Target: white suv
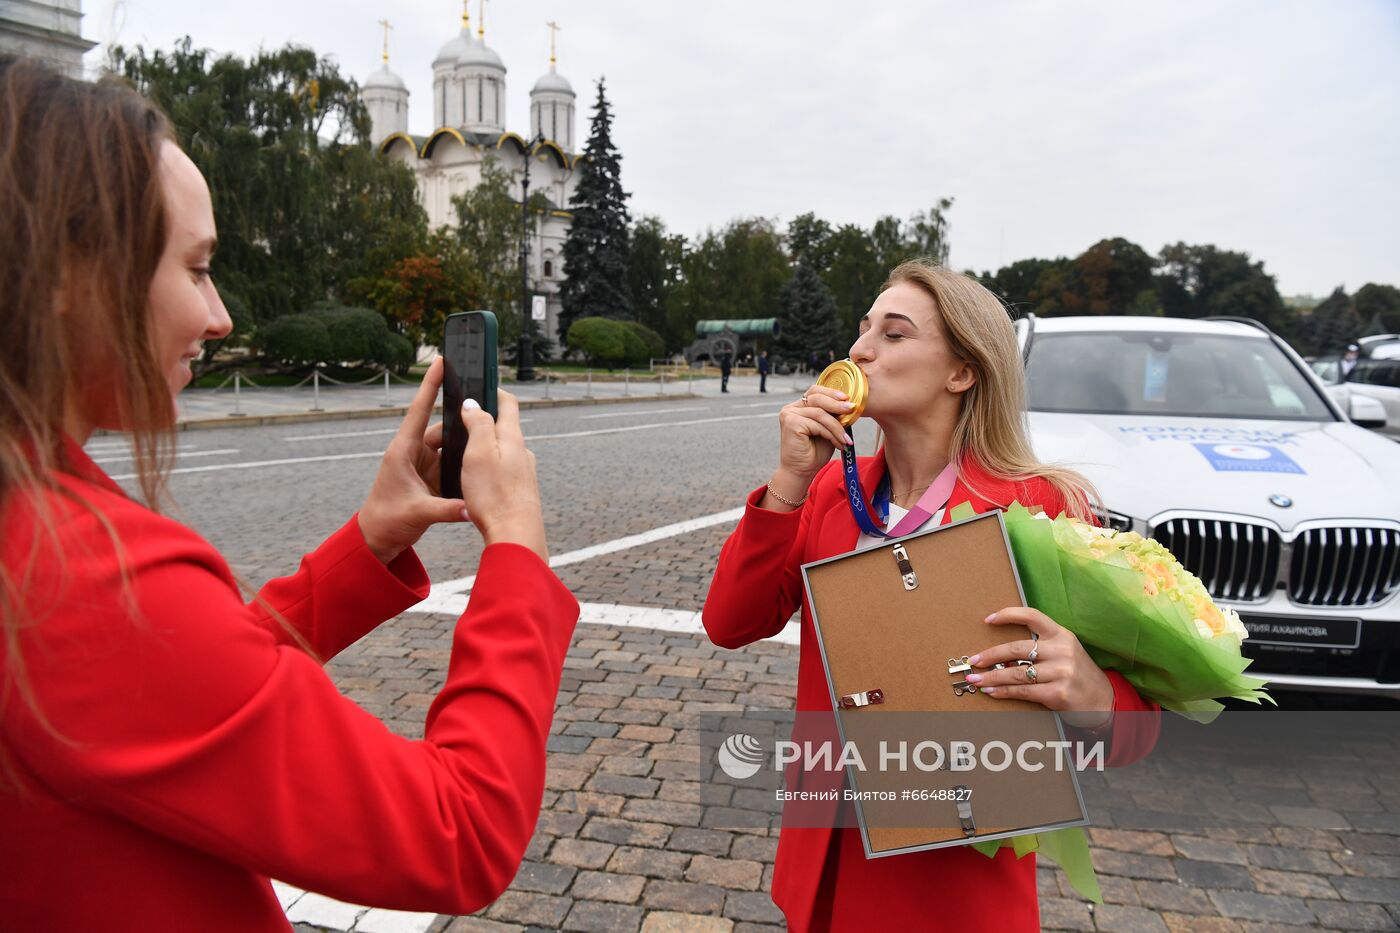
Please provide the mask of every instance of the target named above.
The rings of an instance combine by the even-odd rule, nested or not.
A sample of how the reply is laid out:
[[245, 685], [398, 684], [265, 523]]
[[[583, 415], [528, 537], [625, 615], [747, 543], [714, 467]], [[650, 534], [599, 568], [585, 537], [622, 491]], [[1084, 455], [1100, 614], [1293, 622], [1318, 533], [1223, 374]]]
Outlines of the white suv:
[[[1038, 456], [1078, 467], [1097, 485], [1113, 526], [1157, 538], [1205, 583], [1216, 599], [1237, 609], [1251, 633], [1243, 648], [1255, 660], [1252, 671], [1268, 677], [1277, 687], [1400, 696], [1400, 444], [1350, 422], [1307, 365], [1287, 344], [1254, 321], [1130, 317], [1028, 318], [1017, 322], [1018, 337], [1026, 360], [1031, 432]], [[1372, 399], [1352, 414], [1371, 422], [1385, 415]]]

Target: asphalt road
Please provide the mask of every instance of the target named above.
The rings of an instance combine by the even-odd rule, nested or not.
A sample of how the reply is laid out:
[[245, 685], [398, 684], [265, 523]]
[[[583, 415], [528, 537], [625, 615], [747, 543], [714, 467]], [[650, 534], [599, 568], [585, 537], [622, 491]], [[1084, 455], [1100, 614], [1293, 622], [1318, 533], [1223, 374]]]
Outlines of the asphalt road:
[[[558, 554], [740, 506], [745, 493], [763, 483], [777, 465], [777, 411], [792, 394], [753, 394], [717, 399], [531, 410], [523, 413], [523, 429], [536, 456], [551, 551]], [[179, 515], [218, 547], [238, 573], [257, 581], [294, 570], [299, 557], [352, 515], [369, 491], [381, 453], [399, 424], [398, 419], [373, 419], [188, 432], [179, 436], [177, 464], [169, 486]], [[470, 575], [480, 554], [480, 541], [471, 528], [443, 526], [430, 531], [417, 548], [433, 580]], [[130, 471], [121, 439], [96, 438], [87, 450], [115, 477]], [[715, 555], [697, 550], [696, 558], [709, 572]]]

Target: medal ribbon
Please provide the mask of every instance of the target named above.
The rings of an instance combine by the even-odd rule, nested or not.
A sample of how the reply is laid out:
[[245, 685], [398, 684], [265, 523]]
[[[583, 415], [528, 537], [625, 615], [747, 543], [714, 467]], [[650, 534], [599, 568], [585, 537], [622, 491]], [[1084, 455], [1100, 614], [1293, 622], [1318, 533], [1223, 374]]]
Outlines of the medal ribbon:
[[[842, 449], [843, 474], [850, 507], [857, 524], [864, 534], [874, 537], [897, 538], [913, 532], [945, 505], [950, 497], [957, 480], [957, 461], [950, 462], [920, 498], [914, 507], [888, 532], [878, 527], [867, 508], [857, 469], [855, 454], [852, 445]], [[888, 496], [888, 477], [877, 492], [877, 499], [883, 493]]]

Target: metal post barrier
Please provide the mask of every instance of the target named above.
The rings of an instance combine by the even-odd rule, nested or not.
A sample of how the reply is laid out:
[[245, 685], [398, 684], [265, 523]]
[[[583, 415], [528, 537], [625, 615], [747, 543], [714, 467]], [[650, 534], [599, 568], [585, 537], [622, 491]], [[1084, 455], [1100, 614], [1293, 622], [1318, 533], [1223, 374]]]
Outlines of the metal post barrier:
[[319, 368], [313, 370], [313, 405], [310, 410], [314, 412], [323, 410], [320, 404], [319, 397], [319, 385], [320, 381], [319, 374]]
[[630, 366], [624, 372], [624, 396], [630, 396]]
[[665, 392], [665, 368], [659, 370], [659, 394], [664, 396]]
[[384, 400], [379, 407], [395, 407], [390, 397], [390, 374], [387, 366], [384, 372]]
[[585, 398], [592, 398], [592, 378], [591, 367], [587, 371], [587, 378]]
[[551, 380], [549, 371], [544, 371], [543, 376], [545, 388], [544, 389], [544, 397], [546, 400], [550, 399], [550, 384]]
[[234, 411], [228, 416], [233, 417], [243, 417], [244, 413], [241, 410], [241, 373], [235, 370], [234, 379]]

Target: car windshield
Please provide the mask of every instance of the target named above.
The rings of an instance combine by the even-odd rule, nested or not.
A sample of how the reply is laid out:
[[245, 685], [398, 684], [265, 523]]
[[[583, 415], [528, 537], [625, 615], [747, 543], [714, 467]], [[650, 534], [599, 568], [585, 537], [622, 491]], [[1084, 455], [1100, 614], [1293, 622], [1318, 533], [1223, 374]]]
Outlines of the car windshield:
[[1315, 388], [1273, 343], [1265, 339], [1208, 334], [1133, 332], [1087, 332], [1035, 334], [1027, 364], [1028, 393], [1031, 411], [1283, 420], [1332, 421], [1336, 419]]

